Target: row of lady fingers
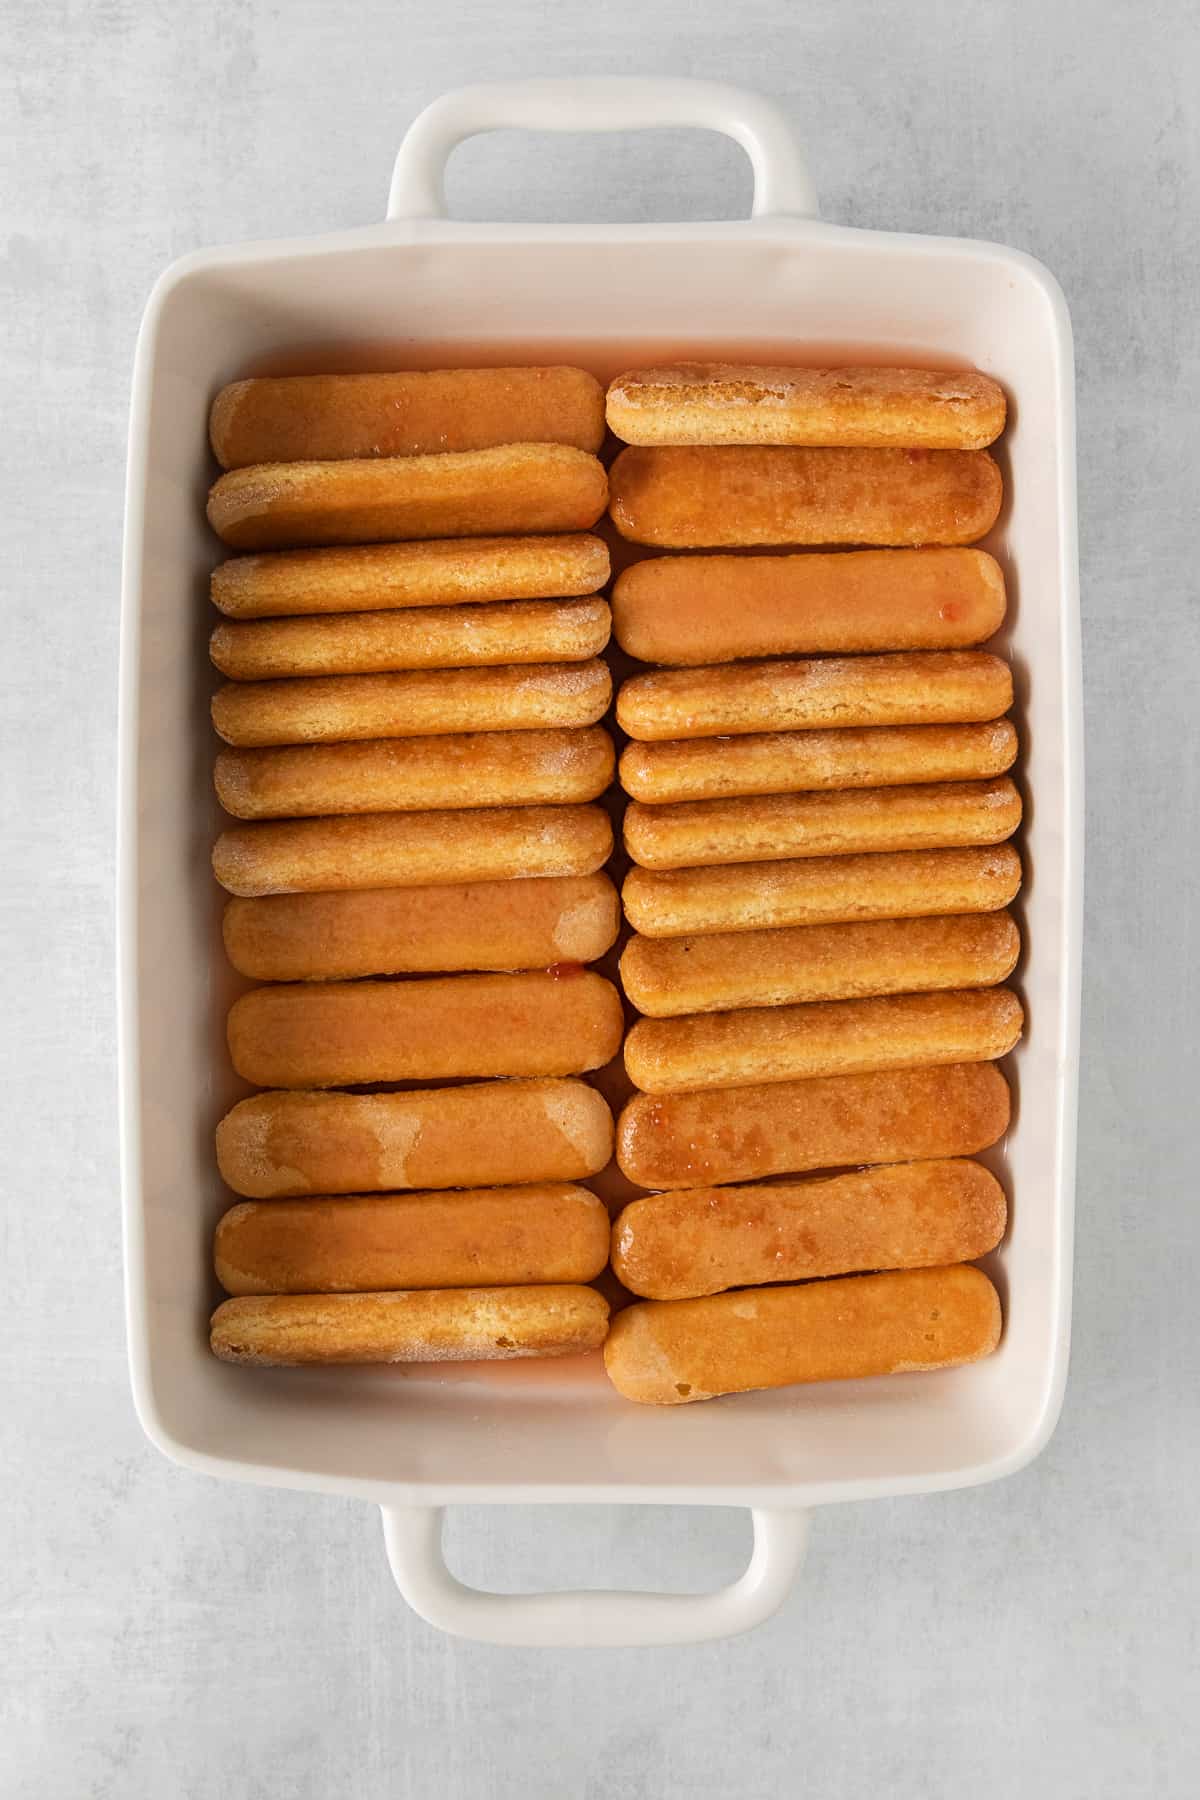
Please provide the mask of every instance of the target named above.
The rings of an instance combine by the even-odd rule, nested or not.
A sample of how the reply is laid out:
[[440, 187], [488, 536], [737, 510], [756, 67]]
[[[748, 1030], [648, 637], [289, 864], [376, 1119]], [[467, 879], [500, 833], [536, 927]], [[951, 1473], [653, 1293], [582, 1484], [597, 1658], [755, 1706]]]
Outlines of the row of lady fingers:
[[232, 548], [246, 551], [483, 536], [511, 531], [529, 534], [590, 529], [608, 507], [617, 530], [632, 542], [663, 548], [781, 545], [963, 546], [984, 538], [998, 517], [1002, 496], [1001, 472], [986, 451], [804, 448], [629, 448], [620, 453], [607, 476], [598, 458], [573, 447], [542, 443], [514, 443], [487, 450], [372, 460], [295, 462], [244, 467], [221, 476], [210, 493], [207, 515], [220, 538]]
[[[622, 757], [621, 781], [636, 799], [626, 818], [626, 845], [651, 895], [665, 873], [679, 898], [694, 903], [697, 875], [709, 889], [744, 881], [757, 861], [851, 851], [847, 888], [886, 851], [1003, 843], [1020, 819], [1019, 798], [1003, 776], [1015, 756], [1015, 733], [1000, 716], [1012, 702], [1009, 672], [996, 658], [864, 656], [841, 662], [721, 664], [752, 656], [898, 647], [872, 635], [897, 555], [663, 560], [636, 566], [613, 595], [619, 639], [642, 658], [678, 666], [627, 683], [617, 717], [633, 740]], [[1023, 1022], [1016, 996], [991, 987], [1014, 967], [1020, 942], [1009, 914], [872, 919], [868, 922], [745, 930], [634, 938], [621, 960], [626, 993], [647, 1014], [627, 1038], [626, 1067], [643, 1094], [622, 1122], [635, 1153], [643, 1133], [642, 1178], [670, 1184], [671, 1167], [653, 1167], [660, 1133], [684, 1125], [690, 1152], [699, 1141], [702, 1102], [796, 1076], [998, 1057], [1013, 1045]], [[1003, 1190], [980, 1164], [955, 1159], [869, 1168], [829, 1180], [659, 1191], [627, 1207], [614, 1228], [613, 1266], [625, 1284], [653, 1301], [635, 1309], [607, 1355], [611, 1365], [641, 1359], [624, 1391], [665, 1404], [760, 1384], [762, 1364], [774, 1356], [796, 1381], [810, 1358], [823, 1374], [848, 1375], [875, 1366], [873, 1305], [896, 1302], [904, 1274], [822, 1282], [803, 1293], [805, 1336], [796, 1342], [790, 1290], [756, 1284], [969, 1261], [996, 1247], [1006, 1226]], [[988, 589], [937, 605], [937, 619], [968, 619], [962, 643], [981, 643], [1003, 620], [1003, 581], [990, 558], [941, 551], [942, 566], [922, 573], [990, 578]], [[978, 1355], [998, 1340], [999, 1301], [980, 1270], [937, 1270], [938, 1302], [922, 1322], [925, 1348], [936, 1342], [950, 1296], [981, 1309], [967, 1330]], [[663, 513], [687, 460], [645, 473], [645, 492]], [[833, 1362], [822, 1360], [821, 1309], [854, 1336]], [[920, 662], [927, 712], [889, 714], [888, 705], [913, 706], [906, 689]], [[822, 623], [846, 631], [846, 619], [867, 618], [859, 637], [821, 637]], [[654, 1095], [678, 1096], [672, 1121]], [[795, 619], [806, 614], [807, 641], [797, 642]], [[828, 612], [812, 604], [833, 583]]]
[[[217, 1127], [217, 1160], [223, 1178], [237, 1195], [256, 1200], [587, 1180], [605, 1167], [614, 1149], [614, 1125], [607, 1104], [594, 1088], [576, 1079], [548, 1078], [478, 1081], [469, 1085], [364, 1094], [316, 1090], [277, 1090], [256, 1094], [236, 1104]], [[825, 1169], [972, 1156], [999, 1140], [1009, 1123], [1008, 1085], [993, 1063], [962, 1063], [668, 1095], [635, 1094], [620, 1113], [615, 1132], [616, 1162], [629, 1180], [642, 1188], [661, 1191], [728, 1185]]]
[[1000, 384], [978, 372], [863, 366], [824, 368], [692, 363], [622, 372], [604, 389], [594, 375], [575, 367], [531, 365], [248, 378], [221, 389], [210, 412], [210, 443], [222, 469], [313, 459], [389, 458], [481, 450], [516, 442], [551, 442], [596, 452], [608, 426], [620, 440], [634, 445], [729, 444], [979, 449], [996, 440], [1005, 425], [1006, 399]]
[[[604, 832], [564, 861], [547, 845], [543, 865], [585, 870], [582, 880], [508, 882], [530, 868], [524, 849], [556, 834], [551, 807], [590, 800], [610, 784], [614, 758], [608, 735], [594, 728], [612, 689], [599, 655], [609, 638], [609, 606], [594, 591], [608, 575], [607, 551], [595, 538], [560, 538], [434, 543], [235, 559], [215, 574], [212, 597], [228, 616], [212, 633], [211, 658], [231, 682], [213, 699], [213, 724], [232, 747], [217, 760], [216, 787], [225, 809], [244, 819], [312, 819], [349, 812], [419, 812], [431, 881], [450, 884], [431, 934], [420, 894], [406, 939], [375, 914], [393, 962], [398, 941], [420, 944], [419, 961], [430, 971], [459, 969], [466, 944], [472, 966], [543, 971], [371, 986], [370, 997], [331, 982], [320, 989], [318, 1022], [303, 988], [260, 988], [242, 997], [229, 1016], [229, 1043], [236, 1070], [255, 1082], [332, 1084], [459, 1073], [571, 1074], [609, 1060], [621, 1041], [621, 1005], [612, 985], [586, 973], [561, 994], [546, 965], [577, 966], [609, 946], [615, 933], [615, 897], [608, 882], [586, 878], [611, 842]], [[417, 1218], [407, 1197], [321, 1203], [290, 1220], [284, 1202], [237, 1208], [217, 1228], [217, 1276], [234, 1297], [213, 1316], [210, 1341], [217, 1356], [236, 1361], [349, 1361], [562, 1354], [597, 1347], [607, 1326], [607, 1303], [584, 1286], [608, 1260], [607, 1212], [586, 1189], [547, 1184], [425, 1196]], [[523, 1092], [486, 1126], [493, 1136], [518, 1127], [523, 1103], [536, 1164], [538, 1133], [574, 1136], [567, 1150], [588, 1172], [606, 1160], [612, 1121], [599, 1097], [551, 1082], [547, 1094]], [[338, 1215], [325, 1237], [332, 1286], [369, 1291], [381, 1241], [399, 1222], [409, 1257], [415, 1229], [427, 1264], [409, 1274], [422, 1292], [358, 1292], [339, 1308], [314, 1298], [326, 1284], [312, 1259], [328, 1206]], [[505, 807], [494, 881], [469, 887], [454, 882], [454, 829], [443, 830], [442, 808]], [[451, 532], [461, 470], [438, 457], [417, 470], [438, 527]], [[323, 949], [373, 962], [372, 935], [346, 916], [319, 934]], [[591, 517], [522, 518], [520, 495], [500, 481], [496, 527], [590, 524]], [[268, 1283], [253, 1283], [255, 1209], [273, 1249]], [[590, 458], [565, 456], [555, 474], [595, 486]], [[521, 449], [504, 461], [516, 474], [531, 457]], [[278, 491], [304, 489], [283, 471]], [[310, 961], [294, 972], [307, 979], [320, 972]], [[454, 1128], [470, 1139], [470, 1116]]]
[[997, 1347], [1001, 1326], [1000, 1299], [986, 1274], [971, 1265], [957, 1264], [724, 1294], [700, 1299], [637, 1303], [609, 1320], [609, 1305], [593, 1287], [577, 1286], [397, 1291], [348, 1295], [303, 1295], [229, 1299], [214, 1314], [210, 1338], [216, 1355], [228, 1362], [263, 1365], [424, 1362], [557, 1356], [602, 1348], [608, 1376], [622, 1397], [645, 1404], [681, 1404], [732, 1393], [811, 1382], [948, 1368], [979, 1360]]
[[243, 551], [589, 530], [607, 509], [619, 534], [636, 543], [670, 549], [805, 545], [966, 546], [985, 536], [998, 518], [1002, 497], [1001, 473], [987, 451], [772, 447], [626, 448], [607, 474], [597, 456], [567, 445], [517, 442], [483, 450], [358, 460], [307, 460], [240, 467], [219, 477], [208, 498], [208, 520], [228, 547]]
[[[615, 986], [592, 971], [468, 974], [401, 981], [299, 982], [258, 987], [235, 1002], [228, 1019], [228, 1038], [233, 1065], [241, 1077], [260, 1086], [305, 1089], [419, 1080], [571, 1075], [603, 1067], [621, 1048], [624, 1015]], [[640, 1021], [625, 1041], [626, 1070], [634, 1084], [649, 1095], [731, 1088], [801, 1078], [993, 1059], [1008, 1053], [1021, 1033], [1023, 1010], [1010, 989], [985, 986], [790, 1005], [767, 1004], [726, 1011]]]
[[986, 450], [871, 447], [715, 446], [627, 447], [607, 473], [596, 455], [573, 444], [513, 440], [477, 449], [368, 457], [271, 461], [231, 468], [213, 485], [208, 502], [208, 520], [227, 546], [241, 551], [586, 530], [608, 509], [618, 532], [633, 542], [664, 548], [814, 545], [963, 546], [985, 537], [998, 516], [1002, 498], [1001, 472]]
[[585, 1282], [598, 1277], [611, 1257], [615, 1274], [632, 1294], [657, 1299], [696, 1297], [735, 1287], [820, 1278], [882, 1268], [937, 1266], [981, 1256], [995, 1247], [1004, 1232], [1007, 1205], [997, 1180], [974, 1160], [952, 1159], [885, 1165], [830, 1177], [662, 1192], [628, 1203], [611, 1224], [604, 1204], [585, 1187], [569, 1183], [239, 1202], [219, 1221], [213, 1252], [218, 1279], [229, 1294], [323, 1293]]

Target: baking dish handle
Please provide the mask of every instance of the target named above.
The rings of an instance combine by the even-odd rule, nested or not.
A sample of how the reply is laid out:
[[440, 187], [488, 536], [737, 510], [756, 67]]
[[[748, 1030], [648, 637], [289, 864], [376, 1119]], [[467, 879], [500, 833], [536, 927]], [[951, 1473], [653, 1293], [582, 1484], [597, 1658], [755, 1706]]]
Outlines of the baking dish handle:
[[810, 1517], [804, 1509], [753, 1509], [754, 1543], [748, 1567], [737, 1581], [712, 1593], [694, 1594], [588, 1590], [514, 1594], [478, 1590], [459, 1582], [446, 1566], [442, 1548], [443, 1509], [434, 1507], [383, 1507], [385, 1545], [393, 1576], [404, 1599], [427, 1622], [452, 1635], [505, 1646], [556, 1648], [631, 1648], [695, 1643], [737, 1635], [759, 1624], [779, 1608], [803, 1561]]
[[400, 147], [394, 167], [387, 212], [388, 220], [445, 218], [444, 167], [456, 145], [475, 134], [500, 129], [555, 131], [611, 131], [666, 127], [697, 127], [719, 131], [738, 142], [751, 160], [754, 178], [752, 217], [782, 214], [816, 218], [818, 202], [799, 146], [783, 113], [761, 95], [720, 83], [679, 79], [629, 78], [536, 79], [477, 84], [456, 89], [435, 100], [412, 123]]

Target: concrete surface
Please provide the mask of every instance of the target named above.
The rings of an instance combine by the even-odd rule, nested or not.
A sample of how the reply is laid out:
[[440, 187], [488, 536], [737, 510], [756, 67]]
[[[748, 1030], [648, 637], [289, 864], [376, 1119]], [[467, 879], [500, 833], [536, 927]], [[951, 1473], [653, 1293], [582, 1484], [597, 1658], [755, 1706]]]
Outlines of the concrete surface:
[[[6, 1253], [1, 1791], [52, 1800], [355, 1795], [481, 1800], [701, 1800], [705, 1796], [1054, 1795], [1057, 1800], [1172, 1800], [1197, 1790], [1197, 1496], [1196, 883], [1198, 604], [1195, 567], [1200, 226], [1197, 12], [1187, 1], [1008, 0], [690, 4], [662, 0], [304, 3], [7, 3], [0, 10], [5, 74], [3, 548], [7, 573], [3, 680]], [[490, 75], [573, 73], [697, 73], [757, 86], [784, 103], [804, 134], [828, 218], [991, 237], [1031, 249], [1059, 274], [1074, 310], [1079, 350], [1081, 491], [1090, 778], [1087, 970], [1075, 1358], [1062, 1428], [1033, 1469], [989, 1490], [823, 1512], [805, 1576], [780, 1616], [748, 1640], [681, 1652], [538, 1654], [487, 1649], [442, 1639], [406, 1612], [387, 1582], [377, 1516], [366, 1507], [222, 1486], [172, 1469], [141, 1438], [126, 1389], [119, 1275], [111, 961], [117, 584], [127, 386], [138, 312], [160, 266], [192, 246], [369, 221], [381, 214], [393, 149], [408, 119], [441, 89]], [[672, 139], [542, 146], [502, 137], [462, 152], [452, 186], [462, 206], [493, 216], [712, 216], [745, 208], [749, 180], [729, 145], [684, 133]], [[736, 1514], [629, 1511], [547, 1515], [464, 1512], [453, 1523], [453, 1556], [473, 1580], [706, 1584], [738, 1567], [747, 1534]]]

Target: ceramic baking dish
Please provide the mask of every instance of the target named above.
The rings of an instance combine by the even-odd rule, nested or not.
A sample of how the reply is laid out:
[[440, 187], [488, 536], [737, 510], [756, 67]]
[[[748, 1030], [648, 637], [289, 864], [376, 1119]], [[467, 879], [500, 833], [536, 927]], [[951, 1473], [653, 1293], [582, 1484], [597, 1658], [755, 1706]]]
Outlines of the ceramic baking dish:
[[[184, 1466], [241, 1480], [359, 1496], [382, 1506], [391, 1569], [410, 1604], [444, 1629], [499, 1642], [551, 1645], [685, 1642], [744, 1630], [778, 1605], [802, 1557], [808, 1508], [834, 1501], [927, 1492], [990, 1480], [1023, 1467], [1047, 1441], [1059, 1411], [1067, 1365], [1078, 1040], [1082, 790], [1072, 351], [1067, 307], [1053, 278], [1026, 255], [985, 243], [849, 229], [821, 222], [801, 157], [780, 115], [757, 97], [712, 84], [621, 80], [514, 83], [465, 89], [437, 101], [411, 126], [396, 163], [386, 224], [334, 235], [204, 252], [173, 264], [152, 292], [138, 342], [133, 389], [124, 570], [120, 728], [120, 1066], [129, 1345], [136, 1405], [150, 1439]], [[1012, 609], [1003, 647], [1014, 663], [1025, 797], [1022, 991], [1029, 1031], [1006, 1067], [1016, 1096], [1013, 1130], [991, 1159], [1012, 1197], [1011, 1231], [988, 1265], [1005, 1301], [1004, 1342], [992, 1358], [963, 1370], [753, 1394], [667, 1412], [628, 1405], [607, 1385], [597, 1359], [470, 1368], [258, 1371], [221, 1365], [207, 1351], [211, 1226], [227, 1202], [213, 1164], [213, 1125], [239, 1091], [227, 1067], [221, 1026], [232, 984], [219, 949], [220, 896], [209, 875], [209, 849], [220, 819], [211, 795], [207, 580], [217, 549], [204, 524], [206, 411], [217, 387], [250, 369], [353, 366], [421, 357], [435, 339], [441, 359], [575, 357], [605, 373], [649, 349], [777, 353], [780, 360], [910, 360], [979, 366], [1004, 382], [1012, 409], [1000, 450], [1008, 499], [990, 544], [1007, 568]], [[754, 163], [754, 215], [746, 223], [517, 227], [446, 219], [441, 184], [447, 155], [465, 136], [501, 127], [609, 130], [659, 125], [712, 127], [738, 140]], [[717, 1594], [485, 1594], [460, 1586], [441, 1561], [441, 1507], [463, 1502], [683, 1502], [753, 1507], [756, 1546], [744, 1577]]]

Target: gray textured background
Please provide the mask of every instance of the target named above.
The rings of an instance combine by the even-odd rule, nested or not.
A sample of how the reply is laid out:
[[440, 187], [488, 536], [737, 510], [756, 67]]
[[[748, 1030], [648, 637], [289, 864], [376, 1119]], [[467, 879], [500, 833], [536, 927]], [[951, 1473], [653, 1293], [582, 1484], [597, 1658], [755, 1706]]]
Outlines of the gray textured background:
[[[683, 1800], [705, 1796], [1006, 1796], [1016, 1787], [1066, 1800], [1189, 1795], [1197, 1789], [1197, 1412], [1195, 1087], [1197, 807], [1196, 296], [1200, 288], [1197, 14], [1191, 0], [913, 0], [909, 5], [779, 0], [532, 0], [159, 3], [3, 3], [6, 400], [0, 443], [7, 597], [2, 734], [6, 1255], [2, 1465], [11, 1482], [0, 1559], [5, 1645], [0, 1791], [44, 1797], [446, 1796], [448, 1800]], [[992, 237], [1032, 250], [1061, 276], [1077, 329], [1089, 775], [1088, 922], [1075, 1353], [1064, 1421], [1048, 1452], [1019, 1478], [976, 1492], [822, 1512], [806, 1574], [780, 1616], [747, 1640], [678, 1652], [540, 1654], [487, 1649], [442, 1639], [408, 1613], [388, 1585], [377, 1516], [366, 1507], [216, 1484], [169, 1467], [141, 1438], [127, 1394], [120, 1299], [112, 1018], [113, 745], [119, 538], [128, 379], [138, 314], [155, 273], [195, 245], [368, 222], [380, 215], [397, 137], [419, 107], [448, 86], [496, 75], [631, 72], [712, 75], [763, 89], [786, 105], [806, 138], [826, 217], [851, 222]], [[686, 133], [650, 141], [476, 142], [455, 162], [454, 194], [482, 216], [701, 217], [744, 210], [749, 182], [736, 152], [716, 139]], [[731, 1576], [745, 1551], [744, 1521], [724, 1512], [466, 1512], [455, 1517], [453, 1559], [474, 1580], [702, 1584]]]

